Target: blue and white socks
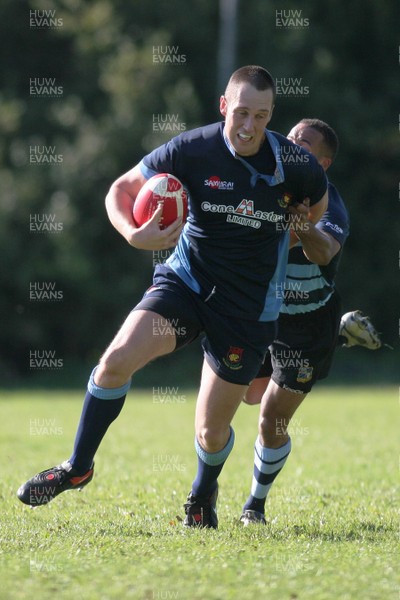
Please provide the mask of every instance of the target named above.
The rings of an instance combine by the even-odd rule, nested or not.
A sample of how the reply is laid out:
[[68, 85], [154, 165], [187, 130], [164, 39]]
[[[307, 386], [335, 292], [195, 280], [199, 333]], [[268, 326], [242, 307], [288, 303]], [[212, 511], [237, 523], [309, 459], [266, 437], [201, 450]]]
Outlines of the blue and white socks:
[[254, 469], [251, 489], [251, 493], [244, 506], [243, 510], [254, 510], [258, 512], [264, 513], [266, 499], [273, 482], [283, 467], [291, 451], [291, 442], [290, 437], [287, 443], [278, 448], [269, 448], [262, 446], [257, 438], [255, 444], [254, 465]]

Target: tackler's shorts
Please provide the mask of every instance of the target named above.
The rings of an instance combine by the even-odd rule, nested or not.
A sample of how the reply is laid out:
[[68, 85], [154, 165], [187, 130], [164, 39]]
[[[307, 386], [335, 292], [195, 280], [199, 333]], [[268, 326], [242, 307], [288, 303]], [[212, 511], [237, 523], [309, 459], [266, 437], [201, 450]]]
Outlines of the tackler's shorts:
[[339, 296], [336, 291], [324, 307], [309, 313], [294, 315], [280, 314], [278, 321], [278, 332], [277, 339], [271, 344], [257, 377], [271, 377], [273, 381], [283, 388], [302, 393], [310, 392], [315, 382], [328, 376], [336, 347], [338, 342], [338, 336], [341, 313], [341, 302]]
[[153, 333], [158, 336], [172, 327], [176, 336], [176, 351], [190, 343], [203, 333], [202, 345], [205, 357], [212, 370], [220, 377], [229, 382], [241, 385], [248, 385], [257, 375], [268, 347], [276, 336], [276, 321], [268, 322], [247, 321], [218, 313], [207, 305], [207, 300], [194, 292], [169, 268], [156, 268], [152, 285], [145, 293], [143, 298], [133, 310], [148, 310], [157, 313], [158, 317], [154, 319]]

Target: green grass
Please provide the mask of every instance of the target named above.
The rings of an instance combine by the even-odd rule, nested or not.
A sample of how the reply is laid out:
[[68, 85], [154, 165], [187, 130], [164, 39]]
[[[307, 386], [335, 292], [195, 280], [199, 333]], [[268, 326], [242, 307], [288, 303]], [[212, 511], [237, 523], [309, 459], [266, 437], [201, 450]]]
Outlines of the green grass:
[[66, 492], [49, 505], [32, 510], [22, 505], [15, 497], [16, 488], [28, 477], [69, 457], [81, 404], [80, 394], [45, 393], [0, 393], [1, 508], [0, 519], [0, 599], [50, 598], [96, 600], [120, 599], [239, 600], [310, 600], [400, 600], [399, 574], [398, 463], [399, 400], [397, 388], [319, 388], [313, 392], [296, 414], [292, 429], [293, 452], [267, 499], [267, 527], [242, 528], [237, 520], [249, 491], [258, 407], [241, 406], [235, 419], [236, 444], [220, 478], [219, 531], [184, 530], [180, 522], [182, 507], [195, 473], [196, 461], [193, 445], [194, 396], [187, 390], [179, 403], [153, 404], [152, 393], [130, 394], [121, 416], [112, 426], [98, 452], [96, 474], [92, 483], [82, 492]]

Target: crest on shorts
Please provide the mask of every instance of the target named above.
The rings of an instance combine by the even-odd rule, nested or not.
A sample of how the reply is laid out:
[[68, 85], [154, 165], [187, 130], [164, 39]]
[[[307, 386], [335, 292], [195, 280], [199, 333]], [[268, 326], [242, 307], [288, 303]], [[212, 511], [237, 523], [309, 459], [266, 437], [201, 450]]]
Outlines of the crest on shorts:
[[313, 374], [313, 367], [311, 366], [304, 366], [299, 368], [297, 375], [296, 381], [300, 383], [305, 383], [309, 382], [312, 378]]
[[244, 349], [239, 347], [230, 346], [226, 355], [223, 359], [224, 364], [229, 368], [233, 370], [237, 370], [242, 368], [241, 360]]

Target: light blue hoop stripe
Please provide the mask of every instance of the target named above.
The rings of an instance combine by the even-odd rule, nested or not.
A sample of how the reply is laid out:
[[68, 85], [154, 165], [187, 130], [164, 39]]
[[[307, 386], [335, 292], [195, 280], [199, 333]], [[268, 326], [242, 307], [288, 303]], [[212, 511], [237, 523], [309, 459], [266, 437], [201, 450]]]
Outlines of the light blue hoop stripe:
[[[259, 460], [263, 462], [262, 467], [266, 466], [267, 464], [270, 468], [272, 464], [273, 472], [277, 467], [277, 463], [287, 458], [288, 455], [291, 451], [291, 437], [284, 445], [277, 448], [270, 448], [262, 446], [259, 441], [259, 438], [257, 437], [255, 442], [255, 446], [256, 454]], [[259, 467], [259, 470], [264, 473], [271, 472], [266, 470], [265, 471]]]
[[230, 426], [230, 436], [226, 445], [223, 449], [215, 453], [209, 453], [204, 450], [200, 445], [196, 436], [195, 439], [195, 446], [196, 452], [199, 457], [202, 461], [208, 465], [212, 466], [216, 466], [222, 463], [226, 460], [230, 453], [233, 447], [235, 438], [234, 430]]
[[93, 370], [89, 379], [87, 388], [90, 393], [95, 397], [99, 399], [106, 400], [114, 400], [122, 397], [129, 391], [131, 383], [131, 379], [124, 385], [118, 388], [104, 388], [99, 386], [95, 384], [94, 380], [94, 376], [97, 366]]

